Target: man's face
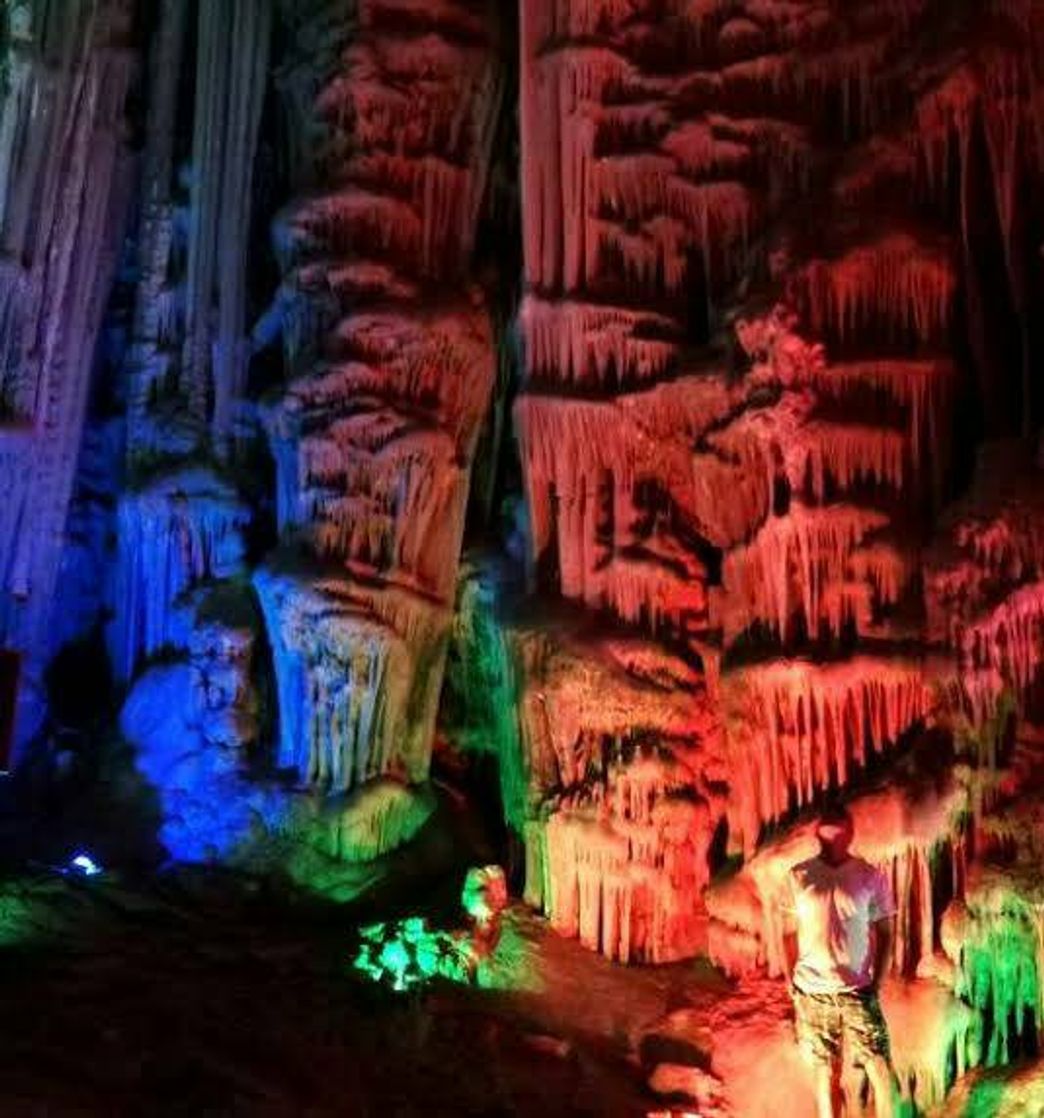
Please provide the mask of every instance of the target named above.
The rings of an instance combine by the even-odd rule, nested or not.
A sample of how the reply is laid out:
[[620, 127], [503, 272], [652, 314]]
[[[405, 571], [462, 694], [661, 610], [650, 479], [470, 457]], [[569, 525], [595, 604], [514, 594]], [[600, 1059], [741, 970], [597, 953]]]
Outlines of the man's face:
[[820, 820], [816, 829], [817, 838], [822, 848], [828, 850], [835, 855], [846, 853], [852, 841], [853, 835], [853, 826], [850, 818], [840, 820]]

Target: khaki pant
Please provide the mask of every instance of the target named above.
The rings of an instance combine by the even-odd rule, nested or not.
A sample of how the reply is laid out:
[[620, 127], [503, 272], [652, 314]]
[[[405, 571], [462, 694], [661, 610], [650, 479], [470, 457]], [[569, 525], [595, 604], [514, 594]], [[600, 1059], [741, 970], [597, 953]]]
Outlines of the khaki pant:
[[835, 1062], [841, 1055], [843, 1043], [852, 1064], [860, 1066], [877, 1057], [891, 1058], [887, 1028], [876, 991], [869, 989], [849, 993], [827, 994], [810, 994], [795, 988], [793, 992], [798, 1045], [810, 1064]]

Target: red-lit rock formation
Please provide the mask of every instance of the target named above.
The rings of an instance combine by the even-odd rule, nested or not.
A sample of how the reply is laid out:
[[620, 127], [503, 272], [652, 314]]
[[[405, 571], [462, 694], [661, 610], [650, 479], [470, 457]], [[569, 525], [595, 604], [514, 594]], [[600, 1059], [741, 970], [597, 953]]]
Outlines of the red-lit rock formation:
[[723, 809], [721, 728], [698, 674], [651, 644], [635, 641], [589, 641], [539, 630], [513, 629], [511, 635], [519, 681], [521, 749], [528, 785], [526, 898], [544, 909], [556, 928], [614, 959], [660, 962], [692, 954], [701, 942], [701, 895], [709, 879], [708, 849]]
[[[1024, 695], [1040, 662], [1035, 509], [1023, 507], [1002, 524], [947, 527], [961, 561], [936, 558], [922, 579], [931, 522], [953, 490], [954, 412], [970, 352], [992, 424], [1005, 424], [999, 373], [982, 343], [999, 299], [1022, 317], [1022, 359], [1033, 342], [1025, 325], [1027, 263], [1017, 235], [1027, 188], [1040, 174], [1035, 66], [1028, 39], [1012, 32], [1031, 23], [1028, 4], [983, 14], [990, 31], [971, 43], [965, 26], [921, 2], [827, 10], [812, 4], [631, 4], [522, 0], [521, 103], [525, 294], [520, 312], [525, 382], [515, 413], [529, 510], [532, 584], [615, 620], [685, 662], [697, 690], [642, 700], [716, 710], [722, 729], [713, 803], [724, 805], [729, 847], [756, 859], [762, 833], [833, 788], [858, 789], [880, 755], [898, 756], [923, 727], [992, 717], [1002, 681]], [[622, 953], [615, 932], [608, 941], [575, 915], [555, 916], [555, 904], [612, 846], [603, 826], [581, 843], [561, 771], [536, 769], [542, 813], [530, 842], [559, 841], [553, 858], [539, 846], [544, 884], [535, 896], [562, 927], [614, 956]], [[913, 815], [891, 815], [887, 862], [916, 850], [892, 876], [927, 904], [929, 853], [943, 841], [963, 853], [952, 803], [943, 828], [922, 841]], [[990, 179], [1006, 292], [985, 294], [979, 254], [989, 221], [977, 213], [984, 170]], [[902, 967], [931, 952], [939, 911], [906, 919]], [[707, 857], [717, 816], [690, 819], [692, 842]], [[577, 749], [608, 703], [564, 725]], [[978, 816], [987, 777], [972, 775], [959, 793]], [[577, 649], [558, 686], [580, 674], [589, 647]], [[914, 77], [908, 45], [924, 35], [926, 55]], [[749, 912], [730, 924], [740, 938], [759, 934]]]

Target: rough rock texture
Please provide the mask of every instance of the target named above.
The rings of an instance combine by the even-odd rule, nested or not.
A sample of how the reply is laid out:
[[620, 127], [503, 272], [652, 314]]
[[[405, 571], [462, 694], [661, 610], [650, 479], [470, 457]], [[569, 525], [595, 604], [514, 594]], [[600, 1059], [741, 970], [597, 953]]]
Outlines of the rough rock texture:
[[156, 792], [161, 820], [159, 837], [173, 858], [188, 861], [216, 861], [287, 872], [305, 885], [346, 898], [367, 885], [378, 871], [369, 864], [412, 837], [429, 818], [434, 806], [429, 791], [411, 789], [394, 780], [373, 780], [355, 795], [335, 797], [302, 789], [294, 774], [271, 767], [258, 749], [258, 697], [252, 665], [253, 630], [242, 603], [238, 618], [227, 607], [205, 598], [197, 610], [188, 661], [151, 667], [139, 676], [121, 713], [121, 730], [135, 748], [137, 770]]

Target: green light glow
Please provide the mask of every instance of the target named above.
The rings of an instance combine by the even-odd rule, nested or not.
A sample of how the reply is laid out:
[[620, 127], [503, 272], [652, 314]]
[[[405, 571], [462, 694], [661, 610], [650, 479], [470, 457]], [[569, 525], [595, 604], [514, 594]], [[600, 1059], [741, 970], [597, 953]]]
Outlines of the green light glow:
[[390, 924], [382, 922], [365, 927], [360, 931], [360, 946], [352, 967], [377, 982], [386, 983], [395, 991], [405, 991], [439, 978], [460, 983], [469, 983], [475, 971], [467, 941], [461, 936], [428, 927], [422, 917], [410, 917]]
[[497, 759], [499, 781], [505, 820], [521, 838], [526, 818], [527, 776], [519, 732], [517, 687], [510, 649], [498, 617], [495, 588], [476, 579], [461, 580], [450, 653], [447, 663], [442, 718], [454, 743], [466, 752], [493, 754]]
[[971, 924], [970, 932], [964, 943], [955, 993], [969, 1002], [984, 1018], [988, 1014], [992, 1024], [988, 1037], [981, 1037], [987, 1048], [979, 1057], [988, 1067], [1006, 1063], [1015, 1055], [1020, 1035], [1033, 1015], [1040, 1012], [1041, 994], [1038, 955], [1040, 948], [1036, 923], [1032, 914], [1012, 896], [1002, 910], [985, 915]]
[[9, 891], [0, 892], [0, 948], [23, 943], [32, 938], [34, 913], [32, 902]]

